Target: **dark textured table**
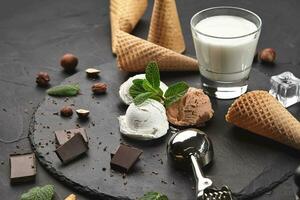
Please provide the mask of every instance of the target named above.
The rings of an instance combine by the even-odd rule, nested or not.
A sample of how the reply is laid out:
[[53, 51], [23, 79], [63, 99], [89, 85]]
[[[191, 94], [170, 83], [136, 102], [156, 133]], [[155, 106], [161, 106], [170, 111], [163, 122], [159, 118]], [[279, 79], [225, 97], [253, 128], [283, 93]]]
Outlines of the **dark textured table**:
[[[26, 136], [28, 132], [30, 119], [35, 107], [44, 99], [44, 90], [37, 88], [34, 83], [35, 75], [38, 71], [46, 71], [50, 73], [53, 85], [59, 84], [67, 75], [62, 72], [58, 61], [61, 55], [68, 51], [77, 55], [80, 60], [78, 69], [82, 70], [89, 66], [110, 62], [116, 58], [111, 54], [110, 43], [110, 31], [108, 1], [81, 1], [77, 0], [71, 1], [53, 1], [47, 0], [43, 1], [33, 0], [24, 1], [10, 0], [1, 0], [0, 9], [0, 89], [1, 94], [0, 103], [0, 139], [9, 140]], [[258, 47], [274, 47], [279, 55], [275, 66], [266, 66], [258, 63], [253, 65], [256, 69], [270, 76], [289, 70], [300, 78], [300, 26], [298, 26], [300, 17], [300, 4], [297, 0], [283, 1], [278, 0], [258, 1], [220, 1], [178, 0], [177, 4], [181, 20], [187, 48], [186, 54], [194, 55], [194, 52], [189, 25], [189, 20], [196, 11], [212, 6], [229, 5], [243, 7], [251, 10], [260, 15], [263, 21], [263, 29]], [[68, 194], [77, 192], [67, 188], [53, 178], [39, 165], [37, 179], [35, 183], [11, 186], [9, 182], [9, 168], [8, 155], [16, 150], [30, 148], [28, 140], [24, 139], [18, 142], [7, 144], [0, 142], [0, 199], [18, 199], [21, 193], [36, 185], [42, 185], [50, 183], [55, 185], [57, 194], [62, 198]], [[271, 192], [258, 199], [293, 199], [293, 181], [290, 179]], [[250, 172], [237, 171], [235, 176], [231, 177], [236, 183], [247, 178], [251, 180], [263, 170], [260, 165], [253, 163], [247, 163], [247, 155], [241, 155], [246, 161], [237, 163], [230, 156], [227, 161], [240, 165], [251, 164], [253, 168]], [[283, 155], [290, 156], [289, 162], [282, 163], [284, 169], [292, 169], [299, 163], [294, 151], [281, 145], [262, 139], [260, 145], [269, 145], [277, 151], [282, 148]], [[152, 1], [149, 1], [148, 11], [134, 32], [135, 35], [146, 38], [151, 12]], [[289, 108], [299, 120], [300, 114], [299, 104]], [[250, 145], [248, 151], [250, 156], [254, 156]], [[273, 155], [266, 155], [267, 160]], [[271, 163], [265, 167], [273, 167]], [[79, 199], [87, 199], [81, 195]], [[282, 161], [279, 156], [278, 164]]]

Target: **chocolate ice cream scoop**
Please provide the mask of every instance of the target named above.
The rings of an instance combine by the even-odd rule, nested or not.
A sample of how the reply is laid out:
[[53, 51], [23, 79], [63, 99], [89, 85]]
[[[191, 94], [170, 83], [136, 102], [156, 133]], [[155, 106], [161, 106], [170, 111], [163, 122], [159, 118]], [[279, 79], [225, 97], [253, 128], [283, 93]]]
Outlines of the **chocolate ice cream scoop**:
[[167, 109], [167, 115], [169, 122], [173, 124], [173, 125], [182, 126], [201, 126], [207, 121], [212, 118], [214, 111], [213, 111], [209, 97], [205, 94], [204, 93], [202, 89], [198, 89], [196, 88], [190, 87], [187, 93], [178, 101], [174, 103], [168, 108]]

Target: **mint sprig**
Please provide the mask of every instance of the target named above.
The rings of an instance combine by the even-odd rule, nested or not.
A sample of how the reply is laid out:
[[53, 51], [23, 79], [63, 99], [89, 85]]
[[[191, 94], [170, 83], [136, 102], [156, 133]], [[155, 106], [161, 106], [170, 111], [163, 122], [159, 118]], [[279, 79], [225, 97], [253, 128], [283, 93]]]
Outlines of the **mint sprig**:
[[54, 186], [52, 185], [46, 185], [42, 187], [35, 187], [29, 190], [28, 192], [21, 195], [21, 200], [52, 200], [54, 193]]
[[158, 101], [162, 103], [167, 107], [168, 107], [180, 99], [187, 91], [189, 87], [188, 84], [182, 81], [174, 84], [169, 87], [165, 93], [161, 90], [160, 85], [160, 75], [158, 66], [156, 62], [150, 62], [147, 66], [145, 71], [146, 75], [145, 74], [146, 79], [137, 79], [133, 80], [133, 85], [129, 88], [129, 93], [133, 99], [133, 101], [136, 105], [140, 105], [141, 104], [148, 99], [153, 99]]
[[142, 197], [138, 200], [168, 200], [168, 197], [165, 195], [161, 194], [157, 192], [149, 192], [147, 193]]

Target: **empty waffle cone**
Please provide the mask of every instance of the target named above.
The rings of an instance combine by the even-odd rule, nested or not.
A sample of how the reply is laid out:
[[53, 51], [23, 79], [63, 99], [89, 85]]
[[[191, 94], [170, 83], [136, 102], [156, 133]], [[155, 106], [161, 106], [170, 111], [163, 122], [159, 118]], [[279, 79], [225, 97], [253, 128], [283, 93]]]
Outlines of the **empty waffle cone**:
[[158, 64], [161, 71], [195, 71], [199, 70], [197, 60], [189, 57], [185, 56], [173, 51], [150, 42], [121, 31], [119, 31], [116, 36], [117, 42], [116, 53], [117, 51], [117, 62], [120, 69], [129, 72], [143, 72], [150, 61], [156, 61]]
[[184, 39], [182, 32], [179, 18], [176, 6], [175, 0], [155, 0], [152, 14], [150, 27], [148, 37], [148, 41], [159, 45], [180, 53], [184, 52], [185, 48], [185, 44]]
[[148, 0], [110, 0], [110, 14], [111, 30], [112, 50], [114, 54], [115, 52], [115, 45], [116, 47], [115, 35], [118, 30], [121, 30], [129, 33], [132, 31], [143, 15], [146, 9], [148, 4]]
[[299, 121], [295, 118], [271, 95], [265, 91], [253, 91], [245, 94], [238, 98], [230, 107], [226, 116], [226, 121], [230, 122], [237, 126], [248, 130], [259, 135], [272, 139], [276, 141], [290, 146], [297, 149], [300, 149], [300, 125]]

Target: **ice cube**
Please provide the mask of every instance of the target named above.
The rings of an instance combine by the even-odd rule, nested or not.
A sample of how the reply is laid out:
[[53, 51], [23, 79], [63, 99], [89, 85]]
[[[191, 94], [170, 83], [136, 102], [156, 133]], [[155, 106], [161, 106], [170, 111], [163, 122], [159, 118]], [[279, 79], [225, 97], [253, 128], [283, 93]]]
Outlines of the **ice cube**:
[[271, 77], [271, 88], [269, 92], [272, 95], [285, 107], [288, 107], [300, 101], [300, 79], [296, 77], [290, 72], [283, 72], [283, 73]]

